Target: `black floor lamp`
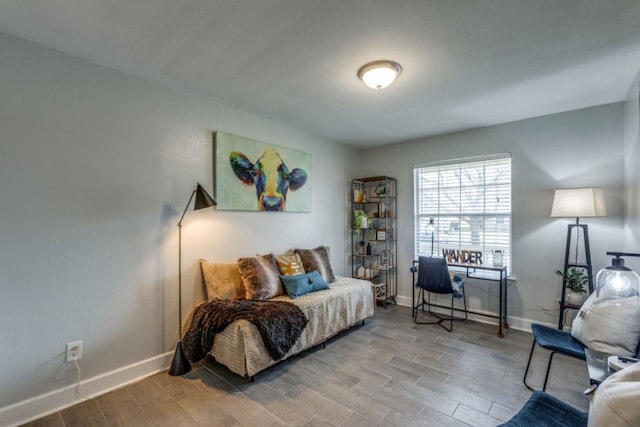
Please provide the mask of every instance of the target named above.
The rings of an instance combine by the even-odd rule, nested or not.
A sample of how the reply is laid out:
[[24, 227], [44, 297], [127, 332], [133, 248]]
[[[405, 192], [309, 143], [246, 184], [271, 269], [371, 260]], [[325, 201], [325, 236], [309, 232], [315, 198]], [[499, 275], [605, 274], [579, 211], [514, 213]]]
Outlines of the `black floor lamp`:
[[[563, 273], [567, 272], [571, 267], [586, 270], [588, 281], [589, 294], [593, 292], [593, 271], [591, 261], [590, 249], [587, 224], [579, 224], [580, 217], [598, 217], [607, 216], [602, 188], [573, 188], [555, 190], [552, 208], [551, 217], [576, 218], [575, 224], [568, 224], [564, 269]], [[559, 329], [564, 328], [564, 315], [566, 291], [566, 276], [563, 280], [560, 303]], [[574, 230], [576, 231], [575, 261], [570, 259], [572, 235]], [[584, 262], [580, 262], [578, 254], [581, 234], [584, 240]]]
[[192, 192], [184, 211], [178, 223], [179, 233], [179, 251], [178, 256], [179, 260], [178, 283], [179, 287], [178, 294], [179, 299], [178, 332], [178, 340], [169, 371], [169, 375], [174, 376], [184, 375], [191, 370], [191, 366], [182, 349], [181, 341], [182, 319], [182, 291], [181, 274], [182, 270], [181, 263], [181, 229], [183, 219], [190, 205], [192, 200], [195, 196], [194, 210], [197, 210], [213, 206], [217, 204], [213, 198], [207, 192], [198, 182], [196, 189]]

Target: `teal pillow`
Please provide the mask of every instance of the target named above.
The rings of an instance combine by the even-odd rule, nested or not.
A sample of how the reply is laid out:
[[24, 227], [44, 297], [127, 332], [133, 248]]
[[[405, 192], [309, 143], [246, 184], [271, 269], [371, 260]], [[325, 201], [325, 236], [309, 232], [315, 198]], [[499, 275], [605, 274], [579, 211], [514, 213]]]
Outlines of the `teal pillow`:
[[309, 273], [297, 275], [280, 276], [287, 294], [293, 299], [311, 292], [317, 291], [325, 289], [329, 289], [329, 287], [324, 279], [317, 270]]

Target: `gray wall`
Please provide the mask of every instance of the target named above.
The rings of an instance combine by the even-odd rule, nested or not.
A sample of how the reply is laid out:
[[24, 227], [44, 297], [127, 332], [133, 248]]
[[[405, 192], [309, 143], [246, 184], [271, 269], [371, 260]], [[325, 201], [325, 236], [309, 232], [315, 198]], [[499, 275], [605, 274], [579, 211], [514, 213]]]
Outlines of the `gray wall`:
[[[411, 276], [407, 269], [414, 256], [413, 233], [413, 165], [426, 162], [508, 152], [512, 154], [513, 229], [512, 233], [513, 273], [518, 279], [509, 285], [509, 315], [513, 326], [526, 328], [530, 321], [556, 323], [558, 313], [556, 299], [560, 292], [560, 282], [553, 272], [563, 266], [568, 219], [549, 218], [554, 189], [587, 186], [599, 186], [604, 188], [608, 216], [604, 218], [589, 218], [581, 221], [588, 224], [593, 262], [596, 271], [609, 263], [605, 251], [621, 249], [623, 218], [623, 103], [575, 111], [414, 141], [365, 151], [362, 160], [364, 174], [384, 174], [398, 178], [399, 250], [399, 292], [405, 303], [409, 303], [411, 295]], [[497, 312], [497, 287], [483, 282], [472, 282], [469, 288], [470, 304], [476, 309]]]
[[212, 193], [212, 131], [220, 130], [310, 152], [313, 159], [313, 213], [266, 213], [202, 210], [188, 214], [183, 225], [184, 313], [203, 295], [198, 259], [202, 257], [215, 261], [235, 261], [237, 257], [325, 244], [335, 248], [331, 259], [337, 274], [344, 272], [345, 201], [356, 151], [309, 134], [127, 76], [0, 33], [0, 139], [0, 316], [2, 353], [0, 367], [0, 409], [73, 383], [76, 373], [62, 358], [66, 341], [84, 340], [83, 378], [90, 378], [171, 351], [177, 338], [177, 222], [197, 181]]
[[[640, 138], [640, 72], [629, 90], [625, 106], [625, 143], [624, 148], [625, 168], [625, 250], [634, 253], [640, 253]], [[640, 258], [627, 258], [626, 264], [640, 272]]]

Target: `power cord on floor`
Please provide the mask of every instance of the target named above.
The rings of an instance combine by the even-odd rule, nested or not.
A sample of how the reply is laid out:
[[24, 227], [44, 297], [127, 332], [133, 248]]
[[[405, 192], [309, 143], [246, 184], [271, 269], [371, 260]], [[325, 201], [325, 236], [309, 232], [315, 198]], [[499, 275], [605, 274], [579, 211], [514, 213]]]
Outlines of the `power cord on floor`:
[[90, 400], [90, 398], [81, 393], [80, 388], [81, 375], [82, 375], [81, 369], [77, 361], [77, 356], [74, 354], [73, 362], [76, 368], [78, 374], [77, 376], [77, 380], [75, 390], [76, 397], [85, 399], [86, 400]]

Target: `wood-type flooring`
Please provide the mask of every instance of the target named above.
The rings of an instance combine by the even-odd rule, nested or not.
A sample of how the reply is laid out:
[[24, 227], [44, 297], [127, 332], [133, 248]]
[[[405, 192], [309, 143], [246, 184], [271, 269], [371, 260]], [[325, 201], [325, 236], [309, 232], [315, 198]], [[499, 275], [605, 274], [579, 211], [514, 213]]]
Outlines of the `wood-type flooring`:
[[[413, 324], [410, 308], [391, 305], [386, 309], [378, 307], [373, 318], [327, 341], [325, 349], [319, 346], [280, 363], [258, 374], [253, 383], [232, 373], [212, 360], [206, 360], [184, 377], [172, 377], [163, 372], [24, 425], [29, 427], [114, 426], [272, 426], [346, 426], [495, 426], [508, 419], [521, 407], [531, 394], [521, 382], [532, 340], [530, 333], [510, 329], [503, 340], [496, 336], [497, 326], [470, 321], [454, 323], [454, 331], [450, 333], [438, 326]], [[585, 362], [562, 356], [555, 356], [547, 392], [584, 411], [588, 409], [588, 398], [581, 393], [589, 385]], [[548, 353], [537, 347], [529, 382], [541, 389]]]

